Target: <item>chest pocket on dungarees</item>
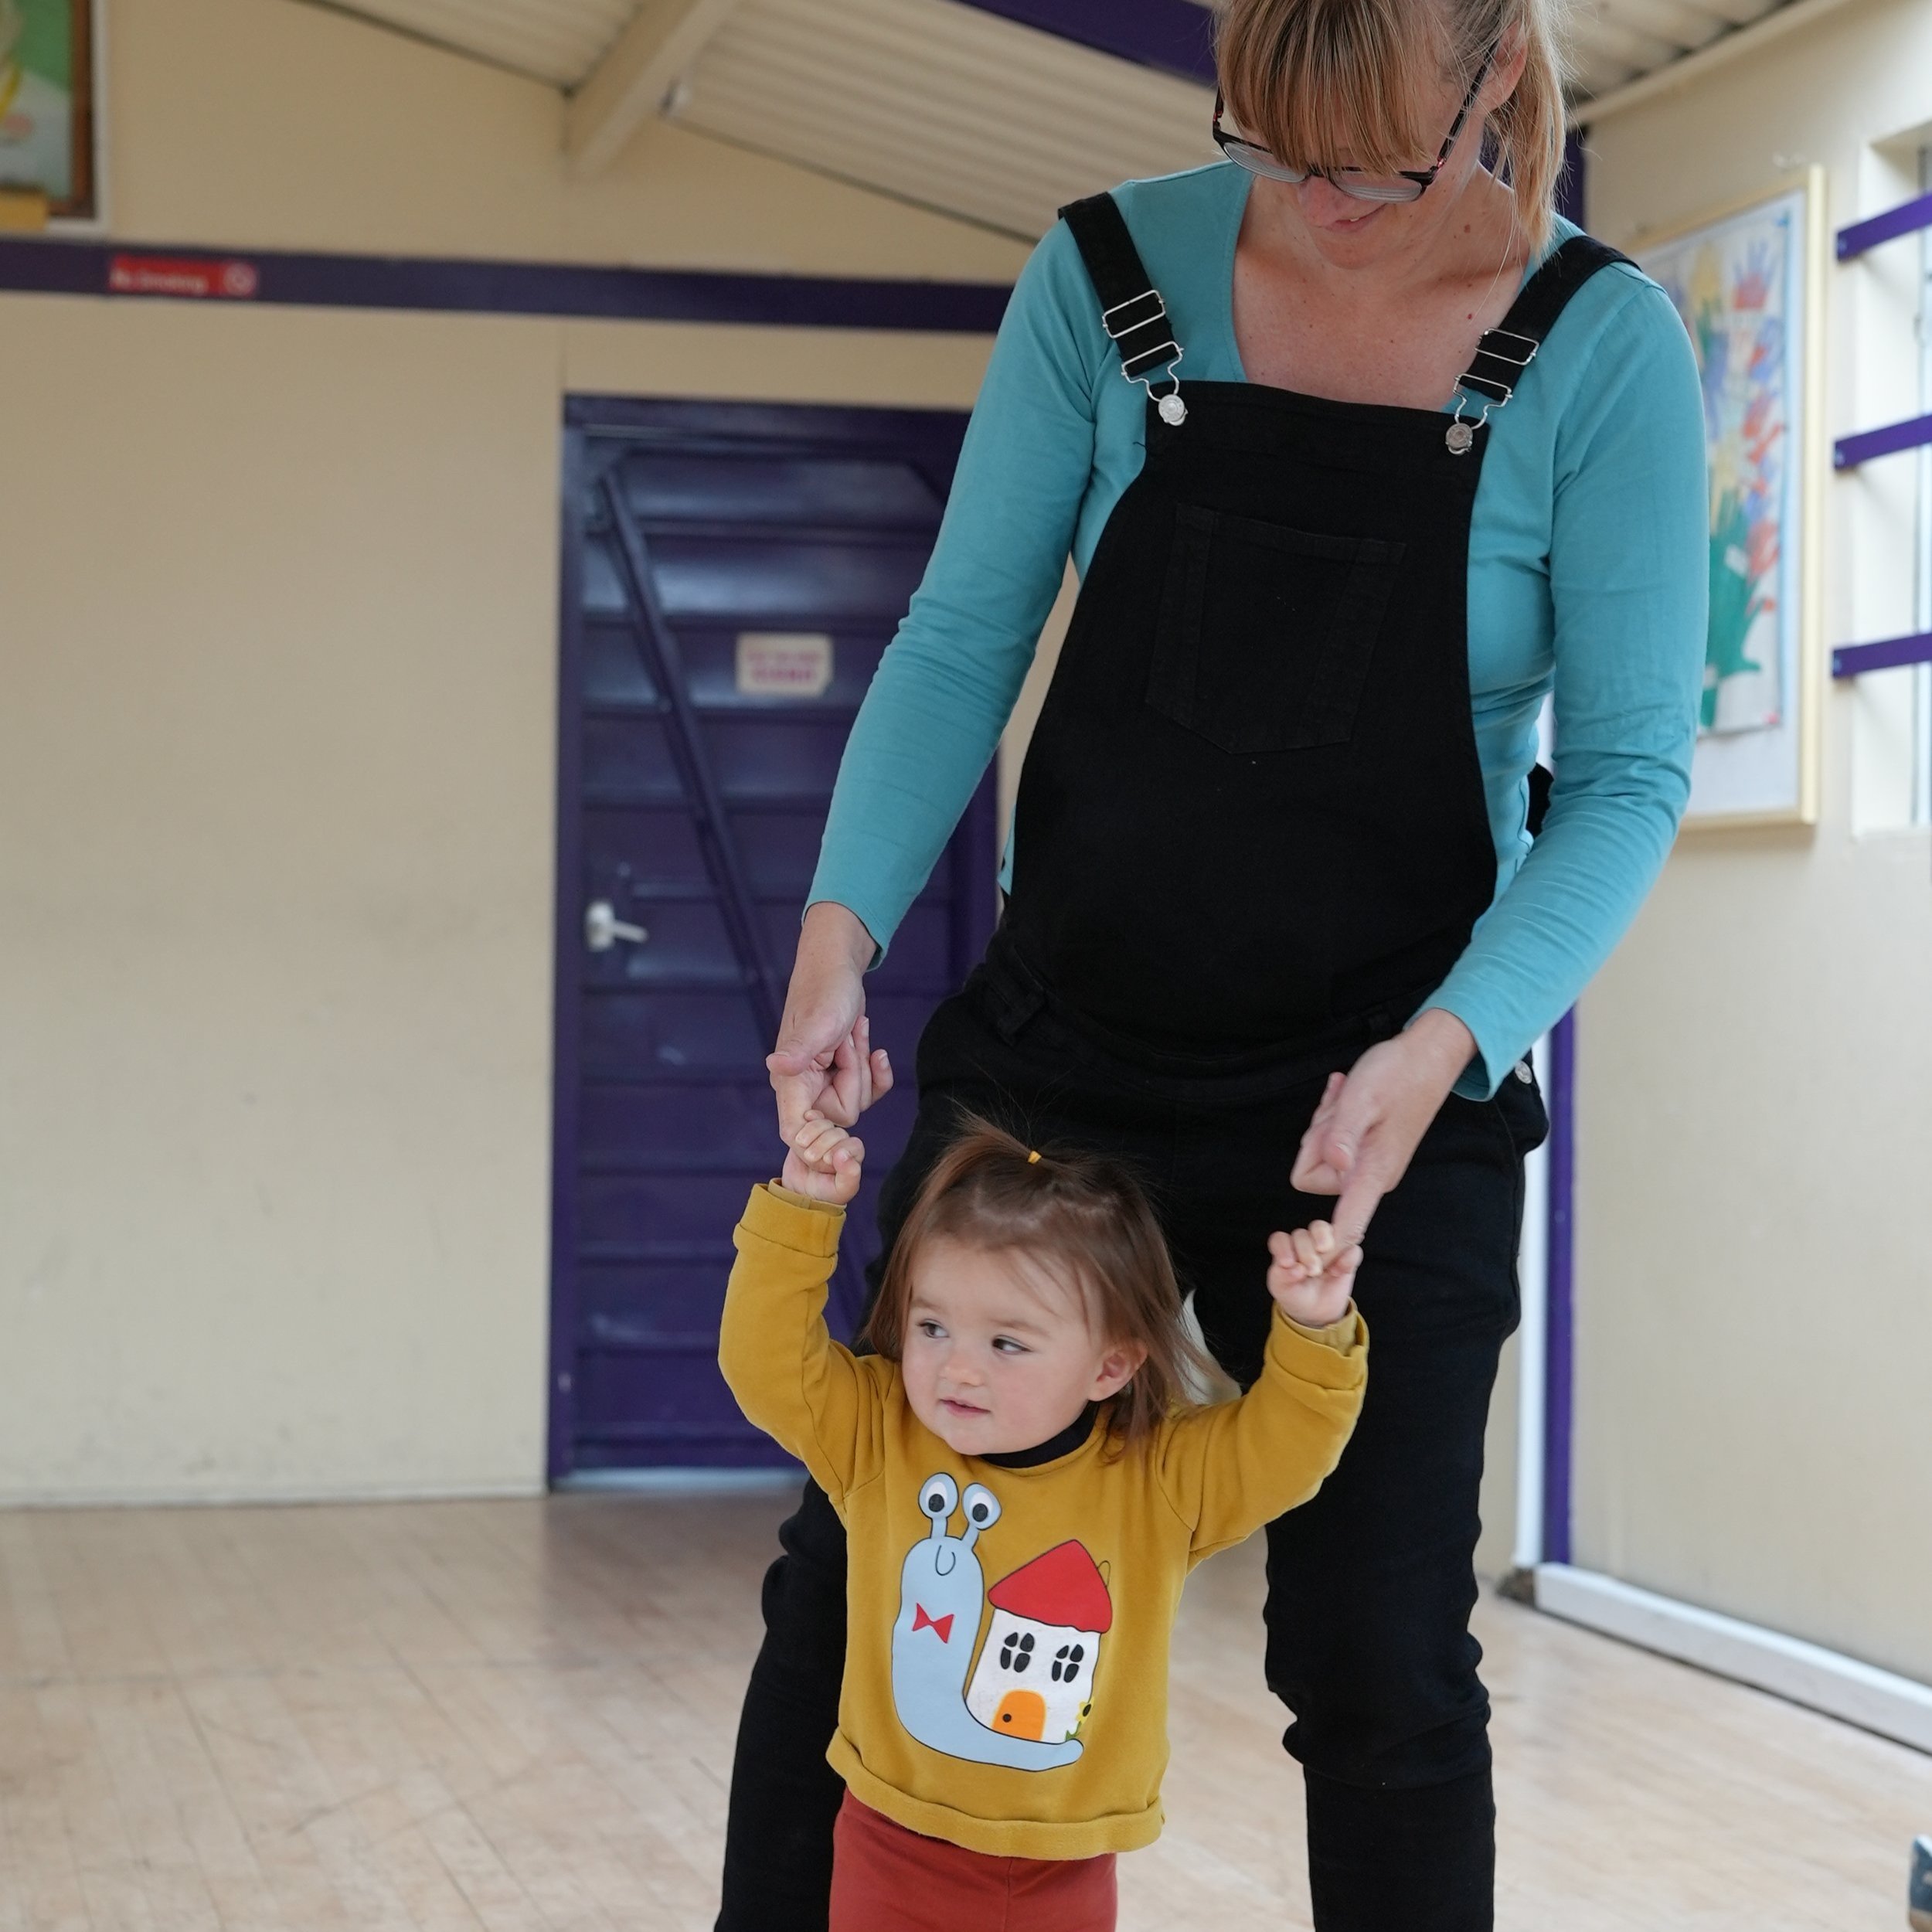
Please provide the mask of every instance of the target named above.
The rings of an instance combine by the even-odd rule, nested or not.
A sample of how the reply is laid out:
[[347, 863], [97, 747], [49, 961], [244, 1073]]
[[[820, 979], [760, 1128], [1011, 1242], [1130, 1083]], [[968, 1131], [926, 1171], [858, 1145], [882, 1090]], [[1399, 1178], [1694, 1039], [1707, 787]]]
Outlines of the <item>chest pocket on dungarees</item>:
[[1251, 753], [1338, 744], [1349, 740], [1403, 546], [1399, 543], [1321, 535], [1192, 505], [1179, 505], [1146, 696], [1149, 706], [1230, 753]]

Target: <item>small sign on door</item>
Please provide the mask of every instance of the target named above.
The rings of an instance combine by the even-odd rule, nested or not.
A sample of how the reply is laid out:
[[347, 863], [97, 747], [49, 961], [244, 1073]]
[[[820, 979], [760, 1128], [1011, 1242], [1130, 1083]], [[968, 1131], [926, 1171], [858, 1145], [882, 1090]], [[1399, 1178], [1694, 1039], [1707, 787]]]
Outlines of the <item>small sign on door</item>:
[[740, 634], [736, 642], [736, 687], [741, 695], [814, 699], [824, 695], [833, 678], [833, 640], [830, 635], [818, 634], [746, 632]]

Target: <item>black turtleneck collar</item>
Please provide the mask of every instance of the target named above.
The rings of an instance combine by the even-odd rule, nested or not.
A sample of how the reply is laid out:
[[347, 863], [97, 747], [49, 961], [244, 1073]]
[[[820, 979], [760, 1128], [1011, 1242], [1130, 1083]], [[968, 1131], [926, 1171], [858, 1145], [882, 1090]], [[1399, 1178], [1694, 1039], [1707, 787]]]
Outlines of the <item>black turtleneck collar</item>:
[[1031, 1448], [1010, 1452], [983, 1454], [975, 1459], [1001, 1468], [1021, 1469], [1039, 1466], [1075, 1451], [1085, 1444], [1091, 1433], [1100, 1405], [1089, 1403], [1072, 1423], [1049, 1439]]

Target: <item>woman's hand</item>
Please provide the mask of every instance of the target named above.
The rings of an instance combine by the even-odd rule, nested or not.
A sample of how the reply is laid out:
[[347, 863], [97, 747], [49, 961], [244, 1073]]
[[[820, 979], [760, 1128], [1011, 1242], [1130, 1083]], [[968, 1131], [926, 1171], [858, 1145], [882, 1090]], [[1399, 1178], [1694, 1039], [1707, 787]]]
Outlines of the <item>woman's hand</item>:
[[1332, 1075], [1291, 1172], [1292, 1185], [1302, 1192], [1341, 1196], [1333, 1218], [1336, 1238], [1344, 1248], [1360, 1243], [1383, 1196], [1400, 1182], [1423, 1136], [1477, 1049], [1474, 1037], [1463, 1022], [1442, 1009], [1427, 1009], [1405, 1032], [1365, 1053], [1347, 1075]]
[[890, 1090], [894, 1080], [887, 1053], [872, 1049], [864, 1009], [863, 973], [876, 950], [872, 936], [855, 913], [835, 902], [820, 901], [809, 908], [804, 918], [778, 1039], [766, 1063], [777, 1098], [780, 1135], [789, 1147], [810, 1111], [843, 1127], [854, 1124], [862, 1111]]
[[830, 1205], [844, 1207], [855, 1195], [860, 1182], [864, 1151], [862, 1143], [839, 1126], [816, 1113], [810, 1113], [790, 1141], [780, 1181], [788, 1189]]

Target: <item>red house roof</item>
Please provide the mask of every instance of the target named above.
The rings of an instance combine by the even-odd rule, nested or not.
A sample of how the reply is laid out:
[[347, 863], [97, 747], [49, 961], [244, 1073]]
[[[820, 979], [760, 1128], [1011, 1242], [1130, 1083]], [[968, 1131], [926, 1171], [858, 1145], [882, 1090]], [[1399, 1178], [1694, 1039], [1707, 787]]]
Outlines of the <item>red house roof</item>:
[[1092, 1558], [1077, 1540], [1068, 1540], [1043, 1553], [995, 1583], [988, 1593], [988, 1600], [996, 1607], [1037, 1622], [1104, 1634], [1111, 1627], [1112, 1608], [1106, 1584]]

